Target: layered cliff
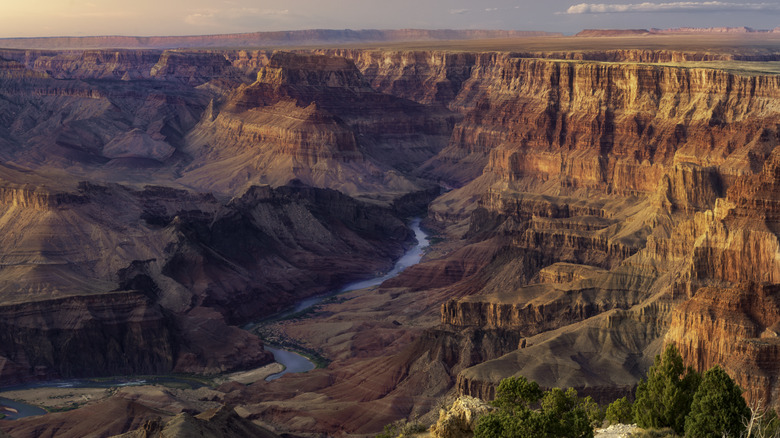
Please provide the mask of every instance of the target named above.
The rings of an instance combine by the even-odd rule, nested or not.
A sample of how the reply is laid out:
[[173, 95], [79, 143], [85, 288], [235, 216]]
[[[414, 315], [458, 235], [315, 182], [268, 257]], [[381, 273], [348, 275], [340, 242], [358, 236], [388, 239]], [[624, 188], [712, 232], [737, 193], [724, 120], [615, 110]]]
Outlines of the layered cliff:
[[[199, 90], [186, 83], [167, 81], [161, 86], [152, 86], [143, 79], [119, 81], [122, 75], [135, 75], [128, 69], [144, 67], [134, 65], [134, 59], [145, 54], [120, 53], [114, 63], [78, 64], [67, 66], [50, 65], [48, 74], [29, 66], [2, 78], [0, 117], [3, 121], [2, 133], [5, 146], [2, 152], [6, 160], [28, 168], [54, 167], [84, 174], [104, 168], [124, 165], [157, 167], [174, 164], [183, 157], [175, 152], [181, 146], [183, 137], [199, 119], [212, 97], [208, 90]], [[126, 173], [107, 172], [103, 178], [122, 180]], [[73, 56], [80, 59], [89, 58], [88, 54], [82, 53]], [[158, 53], [150, 63], [160, 57]], [[42, 61], [39, 56], [32, 60]], [[101, 52], [94, 56], [108, 54]], [[121, 76], [113, 79], [114, 74]]]
[[[394, 196], [424, 189], [429, 185], [403, 175], [440, 151], [449, 133], [453, 122], [448, 112], [432, 110], [421, 105], [374, 91], [351, 61], [341, 58], [278, 52], [260, 72], [254, 84], [239, 88], [219, 111], [204, 119], [188, 138], [188, 151], [197, 158], [184, 178], [207, 188], [223, 189], [254, 182], [282, 185], [294, 179], [313, 186], [335, 188], [347, 193], [390, 192]], [[218, 168], [229, 172], [223, 179], [214, 181], [210, 175]]]
[[[617, 395], [611, 388], [629, 388], [664, 341], [677, 342], [689, 362], [703, 368], [728, 359], [748, 389], [766, 394], [769, 377], [754, 385], [738, 366], [760, 367], [738, 351], [741, 339], [764, 331], [764, 323], [745, 331], [739, 317], [721, 329], [706, 310], [728, 306], [719, 302], [698, 302], [698, 289], [703, 286], [742, 290], [744, 282], [774, 283], [777, 239], [774, 234], [773, 151], [777, 146], [778, 77], [656, 65], [556, 61], [497, 54], [479, 57], [450, 107], [460, 106], [465, 118], [455, 126], [449, 145], [423, 169], [462, 186], [434, 203], [435, 217], [460, 228], [465, 214], [469, 222], [466, 244], [487, 240], [512, 249], [471, 276], [472, 296], [462, 297], [457, 284], [449, 287], [455, 297], [442, 304], [441, 322], [452, 327], [494, 327], [517, 332], [527, 338], [524, 349], [460, 372], [457, 380], [460, 393], [488, 396], [500, 379], [515, 373], [537, 377], [550, 386], [572, 385], [587, 392]], [[583, 340], [615, 335], [602, 324], [609, 314], [627, 316], [628, 339], [610, 340], [607, 347]], [[558, 274], [562, 262], [588, 265], [586, 277]], [[578, 371], [554, 376], [540, 374], [549, 364]], [[478, 197], [478, 208], [465, 209], [453, 199]], [[723, 340], [711, 347], [704, 339], [722, 331]], [[765, 364], [758, 374], [771, 376], [773, 368]], [[692, 302], [676, 309], [676, 305], [693, 295]], [[605, 373], [589, 374], [592, 369], [612, 370]], [[622, 357], [611, 363], [597, 358]], [[761, 357], [774, 354], [765, 346]], [[734, 345], [727, 352], [716, 345]], [[578, 356], [569, 361], [569, 350]]]
[[[733, 176], [753, 169], [747, 153], [764, 158], [773, 145], [771, 132], [763, 132], [778, 116], [771, 103], [777, 97], [779, 82], [775, 76], [741, 76], [715, 70], [686, 69], [657, 66], [548, 61], [524, 59], [508, 59], [494, 70], [496, 75], [487, 79], [487, 92], [478, 102], [478, 109], [469, 113], [456, 129], [447, 151], [451, 154], [482, 154], [488, 157], [487, 171], [499, 175], [503, 180], [516, 181], [528, 175], [536, 180], [558, 179], [561, 187], [567, 189], [599, 187], [609, 193], [649, 192], [655, 188], [663, 172], [658, 164], [667, 166], [675, 162], [690, 162], [704, 166], [717, 165], [724, 174]], [[738, 144], [741, 153], [734, 154]], [[514, 113], [520, 118], [508, 118]]]
[[685, 292], [692, 297], [675, 311], [666, 340], [678, 345], [686, 361], [701, 371], [719, 363], [729, 372], [746, 392], [747, 398], [752, 402], [777, 406], [776, 382], [779, 371], [774, 360], [779, 351], [776, 329], [780, 318], [777, 309], [777, 281], [780, 268], [777, 255], [780, 251], [778, 236], [778, 203], [777, 196], [778, 174], [777, 151], [764, 164], [761, 174], [741, 176], [729, 189], [725, 199], [720, 199], [713, 210], [696, 216], [688, 227], [695, 240], [688, 253], [685, 276], [689, 281]]
[[0, 350], [3, 366], [0, 370], [0, 384], [18, 383], [31, 377], [42, 379], [163, 373], [172, 370], [177, 351], [175, 328], [159, 306], [154, 305], [144, 294], [134, 292], [119, 292], [111, 294], [97, 294], [0, 306], [2, 317], [2, 346]]
[[97, 79], [130, 81], [134, 80], [153, 79], [178, 82], [193, 85], [200, 85], [214, 79], [240, 81], [245, 79], [242, 69], [235, 68], [225, 53], [206, 51], [113, 50], [107, 49], [100, 50], [66, 51], [18, 50], [0, 49], [0, 57], [19, 62], [31, 70], [45, 73], [54, 78], [61, 79]]
[[718, 165], [733, 176], [753, 167], [744, 152], [732, 154], [738, 145], [745, 145], [759, 161], [769, 153], [764, 140], [772, 135], [772, 121], [776, 114], [771, 103], [777, 96], [777, 77], [712, 69], [640, 64], [733, 59], [730, 53], [685, 52], [670, 50], [613, 50], [522, 52], [373, 51], [344, 49], [320, 52], [352, 59], [375, 89], [424, 103], [438, 103], [465, 115], [465, 119], [457, 125], [447, 147], [424, 168], [461, 186], [480, 174], [486, 163], [491, 171], [511, 182], [525, 175], [544, 180], [559, 177], [564, 188], [604, 186], [608, 191], [653, 191], [663, 173], [663, 167], [676, 162], [690, 162], [705, 166]]

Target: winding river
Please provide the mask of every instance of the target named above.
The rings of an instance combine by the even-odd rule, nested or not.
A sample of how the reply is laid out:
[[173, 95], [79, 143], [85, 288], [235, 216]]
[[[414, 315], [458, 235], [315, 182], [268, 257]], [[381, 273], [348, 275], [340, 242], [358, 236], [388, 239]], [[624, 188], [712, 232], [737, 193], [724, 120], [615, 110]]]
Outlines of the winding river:
[[[343, 293], [379, 285], [385, 281], [398, 275], [405, 269], [420, 262], [425, 248], [429, 245], [428, 236], [420, 227], [421, 219], [416, 217], [410, 224], [410, 228], [413, 230], [417, 243], [404, 254], [396, 263], [392, 270], [381, 276], [348, 284], [342, 288], [328, 293], [302, 300], [294, 307], [271, 318], [275, 320], [286, 318], [296, 313], [303, 311], [323, 302], [327, 298]], [[266, 350], [271, 351], [274, 356], [275, 361], [286, 367], [282, 372], [266, 377], [268, 381], [277, 379], [285, 374], [310, 371], [316, 366], [307, 358], [297, 353], [279, 348], [265, 347]]]
[[[343, 288], [321, 295], [300, 301], [295, 307], [276, 315], [271, 319], [282, 319], [312, 307], [337, 294], [379, 285], [385, 281], [396, 276], [405, 269], [420, 262], [425, 248], [429, 245], [428, 236], [420, 227], [421, 219], [417, 218], [409, 224], [415, 235], [418, 244], [408, 250], [396, 263], [392, 270], [381, 276], [348, 284]], [[53, 382], [38, 382], [6, 388], [2, 391], [51, 387], [96, 387], [129, 386], [168, 382], [185, 383], [194, 388], [203, 386], [197, 382], [161, 376], [138, 379], [124, 377], [102, 380], [78, 379]], [[297, 353], [280, 348], [264, 347], [274, 355], [275, 360], [286, 367], [282, 372], [269, 376], [266, 380], [274, 380], [288, 373], [297, 373], [311, 371], [316, 366], [309, 359]], [[0, 397], [0, 413], [4, 414], [6, 419], [16, 419], [25, 417], [45, 414], [46, 411], [38, 407]]]

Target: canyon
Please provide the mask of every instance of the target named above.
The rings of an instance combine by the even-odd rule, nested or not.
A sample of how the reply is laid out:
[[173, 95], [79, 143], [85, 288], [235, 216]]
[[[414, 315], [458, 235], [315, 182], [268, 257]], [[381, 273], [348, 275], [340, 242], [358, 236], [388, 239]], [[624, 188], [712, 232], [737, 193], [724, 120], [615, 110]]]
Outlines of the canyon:
[[[263, 48], [139, 49], [0, 48], [0, 385], [78, 377], [181, 373], [212, 376], [261, 367], [273, 361], [263, 342], [281, 340], [324, 359], [319, 368], [270, 381], [226, 382], [195, 390], [125, 389], [70, 411], [0, 423], [11, 436], [79, 436], [88, 426], [104, 435], [134, 436], [178, 427], [208, 430], [231, 427], [260, 436], [365, 436], [401, 418], [435, 422], [439, 406], [461, 394], [490, 400], [502, 378], [522, 375], [548, 388], [570, 386], [604, 404], [631, 392], [665, 344], [676, 344], [688, 364], [701, 371], [720, 363], [736, 380], [749, 400], [777, 408], [780, 252], [778, 185], [780, 181], [780, 37], [767, 34], [759, 40], [679, 35], [673, 46], [664, 35], [645, 36], [633, 43], [590, 35], [576, 38], [506, 35], [494, 40], [388, 43], [387, 47]], [[421, 215], [432, 240], [421, 262], [377, 286], [338, 294], [302, 315], [266, 320], [302, 300], [387, 271], [414, 241], [408, 218]], [[124, 423], [89, 420], [121, 411]]]

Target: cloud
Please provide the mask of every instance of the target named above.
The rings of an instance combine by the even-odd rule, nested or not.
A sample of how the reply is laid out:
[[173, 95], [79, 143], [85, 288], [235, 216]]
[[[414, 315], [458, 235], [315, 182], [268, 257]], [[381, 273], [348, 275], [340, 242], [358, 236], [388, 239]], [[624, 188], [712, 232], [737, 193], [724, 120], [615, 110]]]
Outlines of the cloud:
[[464, 14], [469, 12], [469, 9], [450, 9], [449, 13], [454, 15], [457, 14]]
[[773, 3], [739, 3], [715, 1], [706, 1], [702, 2], [678, 2], [656, 3], [646, 2], [634, 4], [607, 4], [583, 3], [570, 6], [563, 14], [594, 14], [613, 13], [678, 12], [713, 12], [736, 11], [763, 11], [776, 12], [780, 13], [780, 5]]
[[496, 7], [492, 8], [485, 8], [484, 11], [489, 12], [497, 11], [500, 9], [499, 8], [494, 8]]

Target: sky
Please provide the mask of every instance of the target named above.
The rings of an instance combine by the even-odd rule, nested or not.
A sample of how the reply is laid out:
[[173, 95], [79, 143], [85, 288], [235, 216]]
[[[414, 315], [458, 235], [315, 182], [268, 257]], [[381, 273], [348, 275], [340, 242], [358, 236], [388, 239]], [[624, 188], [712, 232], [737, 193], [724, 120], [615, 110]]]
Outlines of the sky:
[[724, 1], [640, 1], [620, 0], [603, 3], [588, 3], [581, 0], [0, 0], [0, 37], [120, 35], [144, 36], [157, 35], [194, 35], [304, 29], [398, 29], [403, 28], [540, 30], [572, 34], [586, 28], [645, 28], [747, 26], [758, 29], [771, 29], [780, 26], [780, 0]]

